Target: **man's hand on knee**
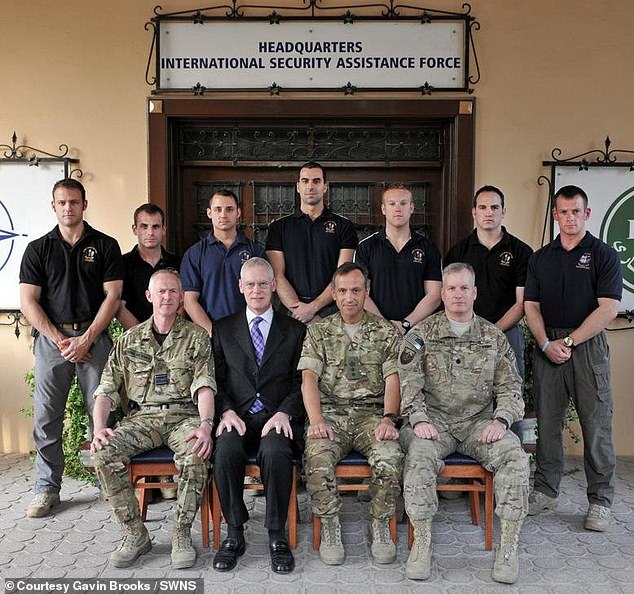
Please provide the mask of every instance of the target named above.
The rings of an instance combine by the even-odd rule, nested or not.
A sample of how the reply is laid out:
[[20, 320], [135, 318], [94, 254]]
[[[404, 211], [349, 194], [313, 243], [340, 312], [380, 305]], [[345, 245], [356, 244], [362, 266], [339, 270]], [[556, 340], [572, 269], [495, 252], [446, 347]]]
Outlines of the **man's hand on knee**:
[[331, 427], [323, 420], [320, 422], [308, 425], [307, 434], [307, 438], [320, 439], [326, 439], [334, 440], [334, 434]]
[[416, 436], [423, 439], [434, 440], [439, 440], [439, 434], [433, 424], [425, 422], [420, 422], [415, 425], [413, 429]]
[[281, 433], [289, 439], [293, 439], [293, 434], [290, 422], [289, 414], [279, 411], [267, 421], [262, 429], [261, 434], [262, 437], [266, 436], [270, 431], [274, 430], [279, 434]]
[[188, 442], [194, 440], [194, 443], [191, 451], [201, 459], [206, 460], [210, 457], [213, 449], [212, 430], [208, 424], [204, 423], [197, 428], [193, 430], [185, 437], [185, 441]]
[[488, 443], [492, 443], [498, 441], [503, 438], [507, 430], [505, 424], [495, 419], [488, 424], [485, 428], [479, 440], [479, 442], [483, 444]]
[[96, 432], [93, 436], [93, 439], [90, 446], [90, 451], [94, 453], [110, 443], [109, 438], [114, 435], [114, 431], [108, 427]]

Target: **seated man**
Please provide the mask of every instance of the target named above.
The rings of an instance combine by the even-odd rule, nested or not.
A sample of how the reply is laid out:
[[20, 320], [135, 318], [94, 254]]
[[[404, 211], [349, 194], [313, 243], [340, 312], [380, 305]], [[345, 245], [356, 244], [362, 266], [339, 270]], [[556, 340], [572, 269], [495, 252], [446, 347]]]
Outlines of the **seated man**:
[[320, 559], [328, 565], [342, 564], [345, 558], [339, 516], [341, 502], [336, 489], [335, 467], [353, 448], [366, 456], [372, 469], [370, 482], [372, 527], [372, 556], [377, 563], [392, 563], [396, 555], [396, 548], [390, 537], [389, 521], [395, 510], [396, 499], [400, 492], [400, 481], [403, 455], [398, 442], [399, 433], [394, 423], [400, 404], [400, 391], [397, 370], [397, 358], [400, 336], [391, 323], [364, 311], [364, 302], [368, 295], [369, 285], [366, 271], [360, 265], [349, 262], [341, 265], [335, 272], [331, 284], [332, 296], [340, 312], [309, 326], [299, 365], [302, 375], [302, 391], [309, 424], [307, 431], [305, 457], [306, 485], [311, 497], [313, 513], [321, 518], [321, 536]]
[[[95, 468], [104, 493], [110, 502], [123, 531], [123, 540], [109, 558], [114, 567], [126, 567], [152, 548], [149, 535], [140, 517], [139, 509], [128, 474], [127, 465], [134, 455], [165, 445], [174, 450], [174, 460], [179, 476], [175, 526], [173, 530], [171, 561], [175, 568], [191, 567], [197, 560], [190, 533], [208, 476], [208, 459], [211, 455], [215, 384], [209, 339], [206, 331], [176, 315], [184, 297], [178, 273], [170, 269], [156, 271], [151, 277], [146, 295], [153, 305], [153, 317], [123, 334], [113, 348], [96, 391], [94, 408], [95, 430], [91, 448]], [[127, 394], [130, 412], [113, 430], [106, 427], [107, 415], [122, 402], [122, 394]]]
[[474, 458], [495, 475], [496, 512], [501, 520], [501, 539], [491, 577], [497, 582], [514, 583], [519, 575], [517, 553], [520, 531], [528, 506], [529, 470], [528, 460], [516, 435], [507, 429], [523, 416], [524, 406], [521, 393], [521, 383], [512, 349], [503, 333], [492, 324], [474, 314], [473, 305], [477, 293], [473, 268], [469, 264], [455, 263], [445, 267], [441, 295], [446, 311], [432, 315], [414, 327], [403, 342], [399, 358], [399, 372], [402, 389], [402, 408], [405, 424], [401, 431], [401, 442], [406, 453], [403, 484], [406, 511], [414, 527], [414, 542], [406, 566], [406, 575], [411, 579], [427, 579], [431, 572], [431, 524], [438, 507], [436, 478], [445, 457], [456, 451]]
[[213, 345], [218, 387], [217, 410], [220, 418], [217, 433], [214, 474], [223, 513], [228, 525], [228, 533], [213, 561], [213, 568], [219, 571], [229, 571], [235, 567], [238, 558], [245, 550], [243, 527], [249, 516], [243, 498], [244, 473], [249, 453], [256, 452], [267, 502], [265, 524], [268, 530], [272, 570], [277, 573], [290, 573], [294, 567], [294, 560], [288, 544], [285, 528], [292, 482], [292, 461], [300, 451], [297, 442], [302, 436], [304, 412], [301, 397], [301, 375], [297, 369], [305, 331], [304, 325], [289, 317], [272, 311], [271, 301], [275, 286], [273, 269], [265, 259], [254, 257], [244, 263], [240, 272], [239, 287], [246, 301], [246, 310], [214, 322]]

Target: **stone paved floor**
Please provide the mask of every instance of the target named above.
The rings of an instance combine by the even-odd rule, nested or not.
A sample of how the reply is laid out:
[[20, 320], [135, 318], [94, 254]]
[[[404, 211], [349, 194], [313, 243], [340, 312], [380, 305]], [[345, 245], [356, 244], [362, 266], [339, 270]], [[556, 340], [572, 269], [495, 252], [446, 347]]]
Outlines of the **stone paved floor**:
[[[634, 593], [634, 458], [619, 458], [613, 524], [607, 533], [589, 533], [582, 524], [586, 506], [583, 473], [578, 459], [568, 459], [559, 510], [549, 515], [526, 519], [520, 545], [521, 567], [520, 579], [513, 587], [496, 584], [489, 579], [494, 553], [484, 551], [484, 530], [470, 524], [466, 499], [444, 501], [434, 523], [434, 557], [432, 578], [426, 582], [415, 583], [405, 579], [403, 566], [407, 555], [405, 526], [400, 524], [397, 562], [389, 566], [375, 565], [370, 558], [367, 536], [367, 505], [352, 497], [344, 498], [344, 543], [347, 555], [345, 566], [325, 567], [312, 549], [310, 524], [304, 521], [299, 527], [296, 571], [288, 576], [279, 576], [269, 571], [266, 533], [262, 525], [264, 498], [245, 496], [253, 512], [247, 535], [247, 551], [234, 572], [226, 574], [215, 572], [211, 567], [212, 552], [200, 545], [200, 524], [196, 522], [194, 541], [200, 557], [191, 570], [171, 570], [170, 563], [171, 502], [160, 502], [150, 505], [147, 524], [153, 539], [153, 551], [131, 568], [119, 570], [108, 565], [107, 558], [119, 539], [119, 532], [112, 520], [107, 504], [99, 501], [97, 489], [66, 479], [61, 493], [62, 503], [50, 518], [26, 519], [24, 510], [30, 500], [32, 465], [26, 456], [0, 455], [0, 577], [107, 577], [203, 577], [207, 593], [251, 593], [365, 594], [390, 592], [455, 593], [470, 592], [575, 593]], [[301, 492], [300, 514], [306, 521], [308, 514], [307, 495]], [[497, 521], [495, 539], [499, 537]]]

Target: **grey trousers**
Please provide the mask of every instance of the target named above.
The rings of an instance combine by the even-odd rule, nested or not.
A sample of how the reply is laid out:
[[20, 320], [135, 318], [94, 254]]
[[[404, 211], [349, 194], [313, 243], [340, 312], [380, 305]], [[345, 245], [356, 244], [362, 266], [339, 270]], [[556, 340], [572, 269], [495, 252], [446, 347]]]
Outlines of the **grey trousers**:
[[[612, 437], [612, 422], [613, 404], [610, 383], [609, 350], [605, 335], [603, 332], [573, 349], [571, 358], [563, 364], [557, 365], [550, 362], [542, 352], [536, 349], [534, 363], [535, 401], [538, 424], [538, 434], [534, 489], [551, 497], [557, 497], [564, 467], [564, 456], [562, 434], [569, 398], [574, 402], [579, 417], [584, 443], [584, 465], [587, 482], [587, 495], [589, 502], [610, 508], [614, 493], [615, 455]], [[570, 332], [566, 329], [549, 330], [548, 335], [551, 340], [565, 336]]]
[[[91, 436], [92, 428], [93, 394], [99, 384], [100, 378], [113, 343], [107, 334], [103, 333], [95, 341], [90, 350], [91, 360], [85, 363], [70, 363], [63, 358], [56, 344], [42, 335], [36, 336], [34, 349], [35, 363], [34, 418], [33, 438], [36, 446], [35, 468], [36, 472], [35, 493], [48, 492], [59, 492], [64, 468], [64, 456], [62, 446], [62, 434], [65, 410], [69, 390], [76, 372], [83, 395], [84, 405], [89, 417]], [[70, 330], [63, 332], [68, 336], [77, 336], [83, 333]]]

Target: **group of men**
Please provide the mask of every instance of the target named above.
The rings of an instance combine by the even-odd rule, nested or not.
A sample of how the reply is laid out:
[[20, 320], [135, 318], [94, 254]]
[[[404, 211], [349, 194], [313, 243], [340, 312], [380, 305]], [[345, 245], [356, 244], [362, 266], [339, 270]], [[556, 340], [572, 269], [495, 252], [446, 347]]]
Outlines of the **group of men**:
[[[388, 528], [401, 487], [415, 539], [405, 567], [409, 579], [428, 579], [432, 565], [431, 523], [438, 506], [435, 481], [446, 456], [456, 450], [473, 457], [495, 474], [496, 512], [501, 521], [501, 537], [491, 577], [512, 584], [518, 577], [518, 542], [524, 516], [555, 509], [563, 467], [561, 429], [569, 398], [574, 400], [582, 424], [589, 504], [585, 528], [604, 531], [609, 523], [614, 484], [608, 349], [602, 330], [616, 315], [621, 294], [620, 264], [615, 252], [584, 229], [590, 211], [584, 191], [571, 185], [561, 189], [554, 198], [553, 213], [561, 234], [536, 253], [501, 226], [505, 213], [504, 194], [491, 185], [475, 193], [472, 209], [474, 232], [447, 252], [444, 271], [435, 244], [409, 227], [414, 207], [412, 192], [401, 184], [384, 190], [381, 205], [386, 227], [358, 243], [352, 222], [326, 208], [328, 185], [322, 165], [310, 161], [299, 170], [299, 209], [270, 224], [265, 252], [238, 230], [240, 211], [237, 196], [226, 190], [212, 194], [207, 212], [213, 230], [185, 253], [182, 263], [161, 246], [166, 230], [163, 211], [152, 203], [134, 211], [135, 248], [122, 258], [115, 240], [93, 229], [82, 219], [87, 203], [83, 186], [72, 178], [58, 182], [52, 192], [58, 227], [26, 248], [20, 275], [22, 308], [37, 334], [34, 438], [37, 447], [35, 497], [26, 511], [31, 518], [47, 515], [58, 502], [63, 466], [61, 435], [66, 394], [76, 372], [91, 420], [93, 458], [100, 485], [122, 527], [123, 539], [110, 558], [115, 566], [126, 567], [152, 548], [126, 473], [130, 457], [163, 444], [172, 448], [179, 476], [171, 564], [181, 569], [196, 563], [190, 530], [206, 483], [210, 457], [228, 533], [212, 563], [216, 571], [232, 571], [246, 547], [244, 528], [249, 516], [243, 500], [244, 469], [249, 457], [255, 454], [265, 492], [271, 568], [278, 573], [292, 572], [295, 562], [285, 534], [293, 464], [303, 455], [307, 490], [321, 525], [320, 557], [325, 564], [344, 563], [335, 466], [352, 449], [366, 456], [372, 469], [370, 514], [371, 554], [377, 563], [393, 563], [397, 553]], [[518, 323], [524, 315], [539, 347], [535, 355], [535, 396], [539, 430], [534, 490], [529, 494], [529, 462], [510, 426], [522, 418], [523, 335]], [[113, 347], [104, 331], [115, 314], [127, 330]], [[113, 429], [110, 416], [120, 406], [126, 414]], [[281, 303], [280, 312], [272, 310], [275, 291]]]

